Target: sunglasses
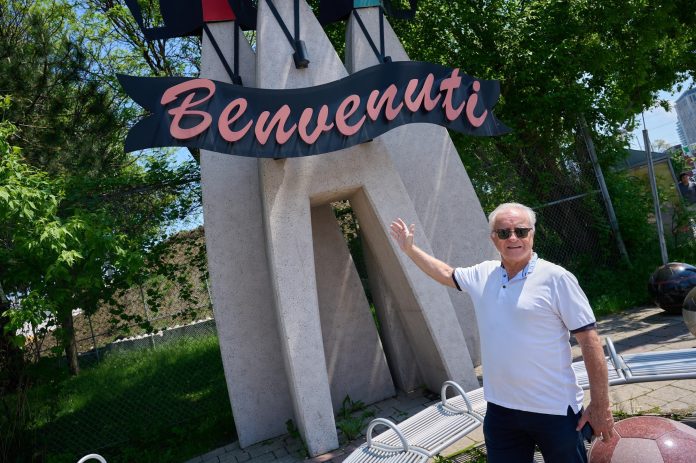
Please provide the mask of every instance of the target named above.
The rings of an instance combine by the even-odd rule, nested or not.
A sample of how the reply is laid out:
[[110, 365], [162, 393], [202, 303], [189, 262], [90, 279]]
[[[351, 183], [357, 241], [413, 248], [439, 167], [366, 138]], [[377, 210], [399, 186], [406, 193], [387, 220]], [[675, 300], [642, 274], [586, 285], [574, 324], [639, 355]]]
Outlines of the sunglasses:
[[522, 239], [526, 238], [530, 234], [528, 233], [534, 229], [528, 228], [515, 227], [514, 229], [498, 229], [494, 230], [494, 232], [500, 240], [506, 240], [510, 238], [513, 232], [517, 238]]

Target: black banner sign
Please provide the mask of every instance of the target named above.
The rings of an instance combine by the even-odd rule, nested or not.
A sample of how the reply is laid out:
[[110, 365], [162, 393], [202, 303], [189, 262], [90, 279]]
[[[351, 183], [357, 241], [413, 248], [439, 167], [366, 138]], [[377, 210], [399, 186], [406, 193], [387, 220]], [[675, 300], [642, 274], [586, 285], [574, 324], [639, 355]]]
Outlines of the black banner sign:
[[492, 136], [506, 133], [510, 130], [494, 117], [492, 110], [499, 96], [499, 82], [478, 80], [451, 68], [424, 62], [391, 62], [372, 67], [337, 81], [315, 87], [281, 90], [248, 88], [201, 78], [147, 78], [118, 75], [119, 79], [128, 94], [139, 104], [151, 113], [131, 129], [126, 140], [126, 151], [156, 147], [175, 146], [198, 148], [224, 153], [254, 157], [281, 158], [307, 156], [344, 149], [375, 138], [393, 128], [409, 123], [434, 123], [463, 133], [480, 136]]

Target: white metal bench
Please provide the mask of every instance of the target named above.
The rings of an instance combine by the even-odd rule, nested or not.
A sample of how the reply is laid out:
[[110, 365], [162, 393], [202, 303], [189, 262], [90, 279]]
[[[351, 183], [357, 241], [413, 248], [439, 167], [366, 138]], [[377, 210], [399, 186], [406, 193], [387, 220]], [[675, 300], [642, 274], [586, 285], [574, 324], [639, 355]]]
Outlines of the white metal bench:
[[[606, 360], [608, 375], [608, 379], [609, 385], [625, 384], [627, 381], [624, 373], [620, 367], [614, 362], [611, 355], [605, 358]], [[571, 365], [575, 373], [579, 385], [584, 389], [589, 389], [589, 379], [586, 368], [585, 363], [582, 361], [578, 362], [575, 362]]]
[[607, 337], [606, 342], [608, 349], [615, 360], [617, 367], [621, 369], [625, 377], [627, 383], [632, 383], [656, 381], [690, 379], [696, 379], [696, 348], [688, 349], [670, 350], [618, 355], [611, 340]]
[[[464, 390], [456, 383], [452, 381], [446, 381], [443, 385], [441, 391], [441, 401], [398, 424], [373, 439], [373, 443], [385, 449], [393, 448], [398, 445], [400, 437], [394, 430], [399, 430], [410, 446], [416, 448], [431, 457], [435, 455], [455, 441], [471, 432], [483, 423], [483, 417], [474, 411]], [[446, 397], [450, 387], [460, 394], [454, 400]]]
[[[483, 417], [473, 409], [467, 395], [459, 385], [452, 381], [446, 381], [441, 390], [441, 401], [398, 424], [382, 418], [374, 419], [367, 428], [367, 442], [348, 457], [344, 463], [368, 463], [388, 461], [420, 461], [421, 456], [427, 460], [483, 424]], [[388, 430], [373, 438], [372, 433], [376, 425], [388, 426]], [[460, 394], [452, 398], [446, 397], [450, 387]]]
[[101, 456], [97, 454], [88, 454], [80, 459], [77, 463], [83, 463], [89, 460], [93, 460], [93, 459], [98, 461], [101, 463], [107, 463], [105, 459]]
[[[366, 433], [367, 440], [368, 441], [350, 454], [344, 461], [344, 463], [424, 463], [428, 460], [429, 455], [419, 449], [412, 447], [396, 425], [392, 421], [382, 418], [376, 418], [369, 423]], [[399, 442], [395, 445], [388, 445], [374, 441], [372, 436], [373, 430], [378, 426], [386, 426], [397, 438]]]
[[[605, 337], [605, 343], [609, 355], [606, 358], [607, 364], [609, 385], [616, 385], [634, 383], [670, 380], [696, 379], [696, 348], [686, 349], [655, 351], [631, 354], [618, 354], [611, 338]], [[572, 366], [577, 378], [578, 382], [583, 389], [589, 389], [589, 381], [584, 362], [574, 362]]]
[[[471, 406], [472, 410], [479, 416], [480, 416], [482, 421], [486, 413], [487, 406], [487, 402], [484, 397], [484, 392], [482, 387], [480, 388], [466, 392], [466, 398]], [[450, 399], [453, 405], [460, 407], [463, 405], [464, 401], [461, 396], [457, 396]]]

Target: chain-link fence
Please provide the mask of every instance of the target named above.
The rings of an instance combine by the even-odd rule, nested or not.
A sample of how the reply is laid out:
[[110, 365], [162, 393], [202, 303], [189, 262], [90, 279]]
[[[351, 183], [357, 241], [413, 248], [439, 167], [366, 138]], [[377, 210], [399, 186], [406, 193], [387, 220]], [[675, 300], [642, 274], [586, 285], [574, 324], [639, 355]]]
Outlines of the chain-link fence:
[[[523, 202], [535, 211], [537, 218], [534, 248], [540, 257], [560, 265], [575, 273], [582, 274], [589, 264], [600, 266], [616, 261], [619, 254], [617, 242], [611, 229], [609, 217], [595, 170], [586, 152], [580, 151], [565, 154], [565, 158], [560, 161], [550, 160], [553, 165], [546, 169], [541, 166], [534, 181], [522, 179], [511, 183], [509, 176], [515, 173], [510, 160], [505, 158], [500, 165], [490, 166], [485, 175], [473, 173], [472, 178], [475, 184], [486, 213], [490, 213], [500, 202], [513, 201]], [[488, 185], [505, 185], [505, 201], [500, 201], [501, 191]]]
[[[44, 454], [60, 459], [60, 455], [66, 455], [66, 461], [73, 461], [82, 454], [98, 450], [107, 455], [110, 448], [132, 441], [152, 441], [152, 448], [159, 448], [160, 442], [183, 437], [192, 431], [207, 427], [223, 427], [228, 429], [229, 439], [234, 436], [234, 428], [214, 320], [210, 317], [178, 326], [174, 317], [158, 317], [161, 323], [171, 322], [170, 328], [152, 333], [144, 333], [103, 344], [98, 340], [111, 338], [114, 333], [106, 333], [85, 339], [90, 344], [95, 342], [98, 346], [80, 354], [81, 374], [52, 385], [43, 384], [32, 389], [33, 403], [41, 405], [33, 411], [32, 430], [35, 434], [37, 446]], [[54, 363], [54, 368], [66, 371], [65, 357], [46, 359]]]
[[535, 249], [539, 255], [548, 260], [573, 270], [578, 270], [590, 264], [599, 266], [605, 265], [612, 256], [616, 256], [617, 252], [607, 252], [606, 242], [596, 229], [598, 219], [606, 223], [606, 219], [597, 216], [596, 211], [604, 212], [601, 201], [601, 195], [599, 191], [595, 191], [569, 197], [539, 206], [534, 208], [537, 219]]
[[[98, 331], [90, 318], [81, 314], [75, 317], [77, 332], [89, 336], [78, 338], [81, 372], [78, 376], [54, 382], [39, 384], [30, 391], [29, 402], [32, 406], [31, 429], [39, 452], [57, 461], [73, 461], [86, 452], [99, 451], [108, 455], [110, 449], [130, 441], [150, 441], [153, 448], [159, 448], [162, 442], [186, 436], [193, 430], [200, 432], [207, 427], [226, 428], [229, 440], [234, 437], [234, 425], [223, 371], [215, 323], [208, 303], [196, 309], [203, 318], [191, 321], [182, 318], [180, 313], [166, 314], [150, 318], [151, 324], [168, 328], [147, 333], [138, 325], [130, 325], [131, 336], [124, 337], [121, 330]], [[65, 356], [43, 357], [37, 366], [47, 370], [67, 372]]]
[[[150, 448], [158, 451], [169, 442], [190, 438], [201, 441], [202, 451], [221, 445], [234, 439], [235, 432], [207, 279], [202, 271], [191, 265], [184, 273], [185, 279], [153, 276], [146, 282], [121, 293], [113, 303], [104, 305], [92, 315], [79, 311], [73, 313], [74, 337], [78, 350], [79, 376], [69, 376], [67, 360], [59, 340], [60, 328], [49, 320], [42, 326], [34, 326], [25, 348], [28, 364], [27, 376], [35, 383], [26, 392], [26, 402], [21, 410], [25, 417], [22, 440], [26, 442], [23, 457], [32, 461], [73, 462], [86, 453], [95, 452], [111, 457], [108, 461], [159, 461], [165, 457], [122, 454], [128, 448]], [[204, 246], [200, 229], [193, 237], [196, 246]], [[8, 408], [19, 402], [8, 396], [1, 404]]]

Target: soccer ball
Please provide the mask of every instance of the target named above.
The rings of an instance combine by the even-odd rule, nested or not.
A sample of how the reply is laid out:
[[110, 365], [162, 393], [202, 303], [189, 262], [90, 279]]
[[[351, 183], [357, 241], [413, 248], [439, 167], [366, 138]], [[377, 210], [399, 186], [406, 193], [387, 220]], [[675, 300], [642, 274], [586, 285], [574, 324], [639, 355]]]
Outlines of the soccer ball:
[[655, 416], [639, 416], [623, 420], [616, 423], [614, 429], [614, 436], [610, 439], [601, 440], [597, 439], [593, 442], [589, 452], [589, 463], [681, 463], [696, 462], [696, 430], [684, 424], [664, 418]]
[[683, 318], [686, 325], [690, 332], [696, 337], [696, 287], [690, 290], [685, 299], [684, 302], [682, 313]]

